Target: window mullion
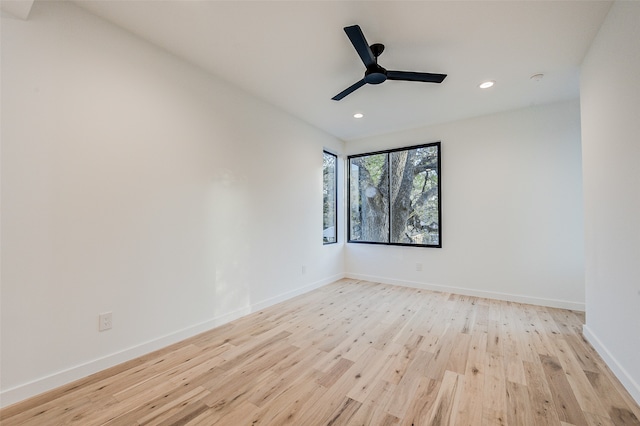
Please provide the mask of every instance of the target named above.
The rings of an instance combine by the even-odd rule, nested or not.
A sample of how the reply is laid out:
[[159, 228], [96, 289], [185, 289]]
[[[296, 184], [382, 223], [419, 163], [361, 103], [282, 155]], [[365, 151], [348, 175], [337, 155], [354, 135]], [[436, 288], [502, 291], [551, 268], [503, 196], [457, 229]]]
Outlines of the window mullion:
[[387, 164], [389, 165], [387, 169], [388, 176], [387, 181], [388, 189], [387, 187], [388, 201], [388, 225], [387, 223], [388, 230], [387, 243], [391, 243], [391, 203], [392, 205], [391, 198], [391, 175], [392, 177], [391, 169], [392, 165], [391, 160], [391, 154], [387, 152]]

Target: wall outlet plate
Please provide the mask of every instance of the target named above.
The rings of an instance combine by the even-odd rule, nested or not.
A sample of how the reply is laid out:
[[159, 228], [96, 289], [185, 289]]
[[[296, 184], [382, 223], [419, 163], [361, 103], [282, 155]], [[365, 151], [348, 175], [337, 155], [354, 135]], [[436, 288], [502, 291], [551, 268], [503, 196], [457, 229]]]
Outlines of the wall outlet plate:
[[107, 312], [105, 313], [99, 314], [99, 331], [104, 331], [108, 330], [112, 328], [112, 312]]

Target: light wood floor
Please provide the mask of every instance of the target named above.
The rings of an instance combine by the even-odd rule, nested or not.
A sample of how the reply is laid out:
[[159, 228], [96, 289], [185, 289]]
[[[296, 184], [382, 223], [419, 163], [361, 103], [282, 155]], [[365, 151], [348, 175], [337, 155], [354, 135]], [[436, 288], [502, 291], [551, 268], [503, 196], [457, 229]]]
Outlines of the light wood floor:
[[640, 410], [581, 335], [584, 313], [350, 280], [344, 280], [254, 314], [185, 341], [0, 411], [1, 425], [140, 425], [383, 425], [639, 425]]

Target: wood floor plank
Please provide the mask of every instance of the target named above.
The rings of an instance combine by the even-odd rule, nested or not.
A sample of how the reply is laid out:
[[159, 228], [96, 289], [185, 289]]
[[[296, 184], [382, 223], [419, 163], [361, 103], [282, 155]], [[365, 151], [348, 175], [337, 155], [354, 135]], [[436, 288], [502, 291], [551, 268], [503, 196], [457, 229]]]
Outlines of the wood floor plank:
[[361, 403], [350, 398], [346, 397], [343, 402], [339, 407], [330, 417], [326, 425], [329, 426], [347, 425], [351, 419], [356, 413], [359, 409], [362, 404]]
[[440, 386], [440, 382], [426, 377], [422, 376], [416, 390], [415, 396], [408, 407], [401, 423], [403, 425], [426, 425], [429, 418], [429, 414], [436, 399]]
[[343, 358], [339, 358], [332, 368], [323, 375], [317, 382], [326, 388], [330, 388], [334, 384], [353, 366], [354, 362], [350, 360]]
[[150, 410], [146, 415], [140, 416], [141, 413], [135, 412], [138, 424], [143, 425], [152, 424], [175, 423], [175, 420], [190, 417], [191, 410], [201, 411], [204, 405], [200, 400], [209, 393], [206, 389], [199, 387], [179, 397], [172, 398], [170, 403], [164, 403], [155, 409]]
[[403, 418], [416, 394], [419, 386], [421, 377], [419, 375], [410, 373], [405, 375], [402, 379], [396, 386], [386, 407], [386, 412], [394, 416], [394, 417]]
[[504, 353], [503, 346], [504, 339], [501, 332], [502, 325], [499, 320], [489, 320], [488, 325], [488, 329], [487, 333], [488, 337], [487, 342], [487, 351], [489, 354], [493, 354], [502, 358]]
[[245, 423], [247, 418], [249, 418], [259, 411], [259, 408], [249, 402], [245, 400], [239, 405], [237, 409], [231, 411], [217, 420], [216, 424], [227, 425], [241, 425]]
[[[371, 425], [390, 426], [400, 424], [400, 419], [389, 414], [383, 409], [383, 407], [377, 404], [363, 404], [351, 419], [349, 424], [355, 426], [364, 426]], [[418, 426], [417, 422], [414, 426]]]
[[557, 358], [540, 355], [542, 365], [554, 402], [560, 421], [576, 425], [586, 424], [586, 419], [583, 413], [560, 362]]
[[615, 425], [626, 424], [640, 426], [640, 407], [627, 404], [625, 400], [609, 377], [605, 374], [589, 371], [584, 371], [587, 377], [600, 402], [608, 413], [605, 417], [610, 419]]
[[484, 394], [484, 360], [486, 356], [486, 352], [487, 334], [483, 332], [476, 332], [472, 334], [466, 367], [464, 374], [465, 379], [462, 387], [459, 401], [457, 405], [456, 425], [482, 425], [483, 400], [479, 396]]
[[351, 279], [344, 279], [167, 347], [1, 410], [0, 422], [3, 426], [82, 425], [328, 425], [513, 425], [554, 426], [629, 425], [640, 426], [640, 408], [581, 334], [584, 314], [580, 312], [401, 287]]
[[384, 371], [381, 376], [382, 380], [395, 384], [399, 383], [406, 373], [409, 366], [416, 356], [424, 337], [420, 335], [413, 335], [401, 345], [399, 340], [397, 343], [396, 350], [392, 350]]
[[600, 399], [597, 395], [587, 377], [581, 367], [581, 365], [573, 354], [572, 350], [564, 339], [558, 339], [556, 343], [558, 350], [558, 358], [565, 372], [567, 378], [572, 388], [574, 394], [583, 411], [607, 418], [609, 416]]
[[447, 359], [446, 370], [458, 373], [464, 376], [465, 372], [469, 353], [469, 347], [471, 340], [471, 335], [462, 331], [454, 335], [453, 345], [450, 353]]
[[[294, 379], [288, 382], [288, 387], [284, 389], [261, 407], [256, 405], [258, 409], [250, 416], [246, 416], [243, 424], [258, 425], [295, 424], [300, 414], [300, 409], [303, 405], [311, 400], [320, 398], [327, 389], [317, 383], [318, 372], [314, 369], [299, 375]], [[261, 387], [256, 387], [255, 392], [261, 392]]]
[[532, 407], [530, 403], [530, 398], [528, 390], [526, 386], [518, 383], [507, 381], [506, 389], [507, 393], [507, 424], [514, 425], [530, 425], [534, 424], [534, 417]]
[[323, 423], [329, 421], [332, 414], [344, 403], [344, 399], [349, 391], [357, 384], [363, 373], [368, 367], [377, 357], [382, 355], [382, 352], [372, 347], [370, 347], [360, 359], [359, 359], [338, 378], [316, 402], [304, 404], [299, 424], [304, 424]]
[[85, 420], [88, 424], [113, 425], [136, 424], [144, 423], [157, 419], [162, 419], [167, 412], [174, 412], [175, 407], [184, 401], [189, 400], [197, 403], [201, 403], [201, 399], [209, 393], [206, 389], [199, 386], [195, 387], [170, 387], [164, 388], [164, 392], [153, 394], [146, 392], [130, 400], [111, 412], [105, 412], [99, 417], [88, 416]]
[[460, 382], [460, 376], [452, 371], [446, 371], [435, 400], [429, 412], [426, 417], [425, 425], [446, 425], [453, 424], [452, 418], [456, 409], [454, 405], [456, 392]]
[[[482, 396], [483, 400], [483, 410], [482, 425], [507, 425], [506, 378], [504, 360], [501, 356], [488, 352], [484, 360], [484, 392]], [[489, 337], [488, 341], [492, 340]]]
[[585, 417], [587, 421], [587, 425], [590, 426], [615, 426], [615, 425], [611, 419], [607, 418], [603, 418], [594, 414], [588, 413], [589, 412], [585, 413]]
[[[556, 356], [555, 348], [548, 333], [547, 333], [543, 322], [538, 315], [538, 314], [541, 309], [538, 307], [533, 307], [531, 315], [529, 318], [530, 321], [528, 330], [530, 331], [530, 337], [532, 346], [531, 350], [534, 354], [551, 356], [552, 357]], [[530, 361], [532, 362], [539, 362], [535, 358]], [[529, 311], [532, 307], [525, 305]]]
[[544, 369], [540, 363], [530, 362], [524, 361], [523, 364], [525, 372], [527, 386], [529, 393], [533, 419], [533, 425], [538, 426], [558, 425], [560, 422], [548, 383], [545, 379]]
[[394, 345], [392, 344], [379, 356], [372, 360], [371, 362], [359, 375], [357, 383], [346, 393], [348, 397], [362, 403], [366, 402], [369, 395], [374, 389], [376, 384], [379, 380], [384, 380], [381, 376], [381, 372], [390, 364], [392, 359], [396, 358], [398, 351]]

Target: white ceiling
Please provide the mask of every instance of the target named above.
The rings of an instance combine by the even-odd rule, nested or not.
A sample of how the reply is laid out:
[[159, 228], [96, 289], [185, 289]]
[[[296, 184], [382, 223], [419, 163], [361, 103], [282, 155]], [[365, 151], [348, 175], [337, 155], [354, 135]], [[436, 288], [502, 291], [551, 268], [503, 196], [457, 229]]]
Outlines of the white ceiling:
[[[354, 1], [218, 1], [176, 0], [112, 1], [77, 1], [82, 7], [203, 68], [215, 75], [341, 139], [346, 140], [578, 97], [580, 63], [611, 6], [609, 1]], [[360, 25], [369, 43], [382, 42], [387, 47], [378, 62], [387, 69], [449, 74], [442, 84], [388, 81], [378, 86], [367, 85], [337, 103], [330, 98], [363, 77], [364, 67], [342, 28], [354, 24]], [[495, 87], [483, 91], [476, 86], [484, 80], [496, 80]], [[541, 82], [529, 79], [535, 73], [545, 73]], [[352, 118], [354, 112], [363, 112], [365, 117], [359, 120]]]

